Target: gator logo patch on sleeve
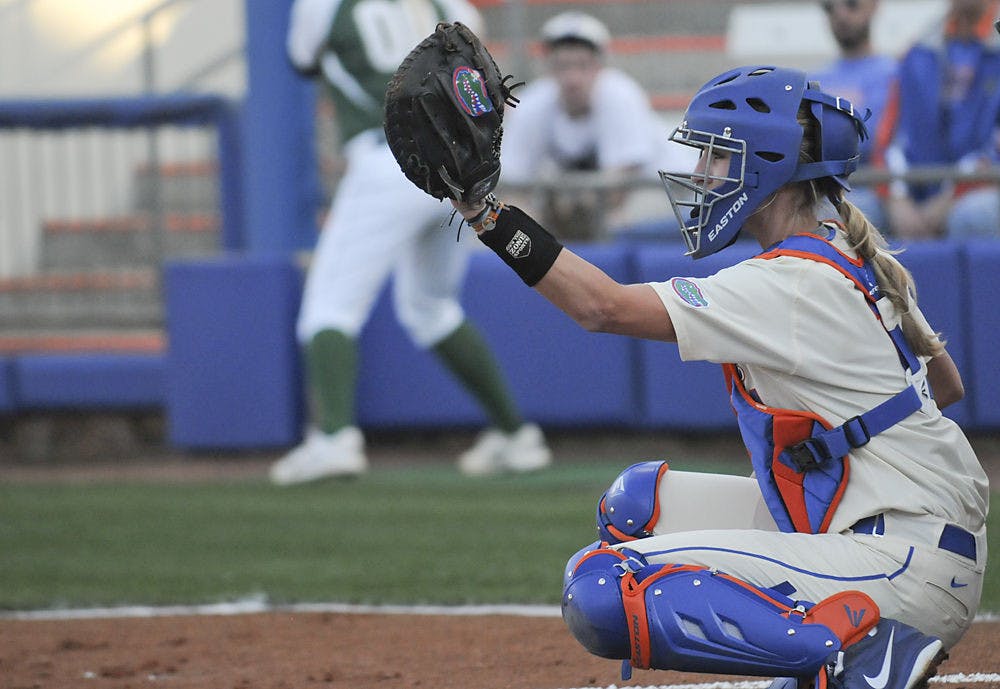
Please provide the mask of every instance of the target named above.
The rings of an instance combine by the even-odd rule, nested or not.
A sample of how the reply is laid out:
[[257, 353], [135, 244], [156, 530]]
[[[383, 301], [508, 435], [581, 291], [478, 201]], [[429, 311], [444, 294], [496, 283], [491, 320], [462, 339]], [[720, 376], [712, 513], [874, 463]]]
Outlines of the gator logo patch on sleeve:
[[474, 117], [478, 117], [493, 111], [494, 106], [486, 90], [485, 84], [479, 72], [469, 66], [458, 66], [453, 73], [453, 84], [454, 92], [459, 104], [466, 113]]
[[673, 289], [683, 302], [694, 308], [704, 308], [709, 306], [708, 300], [702, 292], [698, 284], [693, 280], [686, 278], [674, 278], [670, 281]]

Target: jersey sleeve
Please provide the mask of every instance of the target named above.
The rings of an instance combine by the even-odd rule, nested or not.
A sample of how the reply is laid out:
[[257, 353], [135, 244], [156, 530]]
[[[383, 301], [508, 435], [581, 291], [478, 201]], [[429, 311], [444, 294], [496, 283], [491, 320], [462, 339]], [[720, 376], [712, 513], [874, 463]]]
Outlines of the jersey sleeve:
[[780, 259], [751, 259], [706, 278], [676, 277], [666, 281], [650, 283], [665, 305], [677, 334], [680, 357], [684, 360], [704, 360], [717, 363], [736, 362], [760, 365], [792, 372], [801, 361], [800, 342], [795, 326], [798, 315], [796, 306], [803, 261], [790, 263]]
[[300, 71], [308, 71], [317, 69], [338, 4], [336, 0], [295, 0], [291, 8], [289, 28], [286, 44], [287, 53], [293, 65]]

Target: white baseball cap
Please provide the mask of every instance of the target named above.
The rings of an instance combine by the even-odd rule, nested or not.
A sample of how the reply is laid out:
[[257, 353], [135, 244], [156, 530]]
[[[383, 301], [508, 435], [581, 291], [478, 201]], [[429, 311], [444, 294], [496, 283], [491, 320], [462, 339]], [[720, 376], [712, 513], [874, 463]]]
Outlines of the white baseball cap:
[[591, 15], [575, 11], [569, 11], [554, 16], [545, 22], [542, 27], [541, 34], [543, 41], [549, 45], [562, 41], [579, 41], [589, 44], [599, 51], [604, 51], [610, 39], [610, 34], [606, 26], [600, 21]]

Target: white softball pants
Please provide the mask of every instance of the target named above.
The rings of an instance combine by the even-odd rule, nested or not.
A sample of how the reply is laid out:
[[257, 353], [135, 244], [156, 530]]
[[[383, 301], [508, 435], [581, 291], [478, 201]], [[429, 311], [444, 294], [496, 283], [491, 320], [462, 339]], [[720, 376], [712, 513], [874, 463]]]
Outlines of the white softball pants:
[[379, 131], [370, 130], [351, 139], [344, 149], [349, 162], [346, 175], [340, 182], [308, 271], [297, 327], [298, 340], [305, 345], [319, 330], [334, 329], [356, 337], [368, 318], [381, 289], [390, 274], [394, 276], [394, 305], [397, 317], [418, 347], [429, 348], [453, 332], [465, 318], [458, 296], [468, 263], [469, 243], [474, 237], [471, 231], [463, 232], [462, 240], [456, 242], [457, 225], [447, 225], [452, 205], [436, 200], [413, 186], [404, 176]]

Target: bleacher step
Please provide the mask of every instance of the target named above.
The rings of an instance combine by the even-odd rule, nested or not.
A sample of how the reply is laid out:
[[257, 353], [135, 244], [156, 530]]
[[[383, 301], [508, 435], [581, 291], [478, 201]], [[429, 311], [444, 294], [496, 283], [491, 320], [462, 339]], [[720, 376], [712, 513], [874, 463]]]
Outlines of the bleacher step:
[[43, 271], [64, 270], [133, 265], [149, 266], [159, 264], [163, 257], [194, 257], [213, 253], [218, 249], [219, 219], [217, 215], [206, 213], [171, 213], [164, 215], [162, 231], [154, 231], [155, 221], [148, 215], [141, 214], [81, 220], [49, 220], [43, 223], [43, 239], [41, 249], [41, 264]]
[[166, 351], [166, 336], [162, 329], [157, 328], [87, 329], [78, 330], [74, 329], [56, 328], [12, 329], [4, 327], [0, 329], [0, 355], [14, 355], [25, 352], [36, 353], [75, 353], [98, 352], [105, 353], [160, 354]]
[[47, 272], [30, 276], [0, 279], [0, 314], [5, 328], [53, 328], [154, 327], [160, 324], [162, 317], [158, 271], [153, 269], [116, 270], [65, 272]]

